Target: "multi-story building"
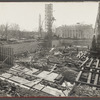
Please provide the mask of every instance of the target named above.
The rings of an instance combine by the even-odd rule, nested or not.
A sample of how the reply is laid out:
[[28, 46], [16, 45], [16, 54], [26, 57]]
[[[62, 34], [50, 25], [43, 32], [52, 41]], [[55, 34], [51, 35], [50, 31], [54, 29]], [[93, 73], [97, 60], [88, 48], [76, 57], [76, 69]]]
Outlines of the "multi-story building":
[[86, 25], [78, 24], [76, 25], [69, 25], [71, 26], [64, 25], [57, 28], [56, 29], [56, 35], [62, 38], [66, 38], [79, 39], [91, 39], [94, 33], [92, 26], [93, 25]]

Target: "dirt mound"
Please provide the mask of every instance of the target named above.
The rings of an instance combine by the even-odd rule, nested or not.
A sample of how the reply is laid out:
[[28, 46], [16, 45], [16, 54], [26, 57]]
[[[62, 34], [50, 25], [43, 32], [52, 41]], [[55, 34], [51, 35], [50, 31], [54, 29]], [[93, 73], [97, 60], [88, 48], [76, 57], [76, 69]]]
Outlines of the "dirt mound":
[[62, 73], [63, 77], [64, 75], [65, 80], [70, 82], [74, 82], [76, 78], [78, 73], [76, 71], [72, 70], [71, 69], [66, 67], [67, 68], [63, 68]]

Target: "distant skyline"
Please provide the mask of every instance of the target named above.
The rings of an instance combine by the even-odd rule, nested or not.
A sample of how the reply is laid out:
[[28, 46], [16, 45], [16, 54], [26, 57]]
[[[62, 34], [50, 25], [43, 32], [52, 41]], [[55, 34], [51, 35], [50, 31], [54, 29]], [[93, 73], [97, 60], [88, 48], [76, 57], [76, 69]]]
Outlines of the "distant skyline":
[[54, 28], [64, 25], [72, 25], [78, 23], [88, 24], [92, 24], [94, 27], [97, 15], [98, 7], [98, 2], [64, 2], [66, 3], [58, 2], [48, 2], [50, 3], [42, 2], [13, 2], [1, 3], [0, 1], [0, 25], [2, 24], [6, 24], [6, 23], [10, 24], [15, 23], [19, 25], [21, 30], [32, 31], [38, 31], [39, 21], [39, 14], [41, 14], [42, 22], [45, 18], [45, 4], [49, 4], [49, 3], [53, 4], [53, 14], [56, 20], [53, 25]]

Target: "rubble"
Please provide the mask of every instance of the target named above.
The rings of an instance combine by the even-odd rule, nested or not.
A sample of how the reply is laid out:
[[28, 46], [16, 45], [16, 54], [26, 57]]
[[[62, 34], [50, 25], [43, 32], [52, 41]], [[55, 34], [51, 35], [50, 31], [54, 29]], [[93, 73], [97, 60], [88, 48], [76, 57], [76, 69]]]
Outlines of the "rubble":
[[65, 71], [62, 72], [62, 76], [63, 75], [65, 80], [70, 82], [74, 82], [78, 73], [76, 71], [68, 69], [67, 67], [65, 70]]
[[[15, 95], [19, 96], [33, 96], [38, 95], [44, 96], [42, 95], [43, 93], [46, 97], [47, 94], [51, 96], [53, 95], [56, 96], [68, 96], [68, 94], [71, 90], [73, 88], [73, 84], [69, 84], [74, 82], [76, 77], [78, 73], [78, 68], [79, 64], [78, 60], [80, 59], [75, 56], [77, 56], [76, 52], [73, 48], [69, 48], [65, 50], [66, 49], [51, 48], [51, 50], [40, 50], [35, 52], [35, 53], [27, 55], [17, 59], [16, 64], [5, 73], [3, 73], [1, 78], [3, 81], [5, 77], [9, 82], [13, 83], [18, 86], [19, 84], [19, 91], [14, 94], [10, 94], [10, 95], [15, 96]], [[27, 94], [29, 91], [30, 94], [28, 95], [24, 92], [22, 94], [22, 92], [24, 88], [27, 89]], [[39, 92], [34, 93], [33, 92], [34, 91], [38, 91]], [[30, 90], [33, 90], [32, 92], [31, 94], [30, 92]], [[48, 92], [49, 90], [53, 93]], [[9, 95], [9, 94], [10, 93], [6, 94]]]
[[[23, 88], [17, 85], [16, 85], [13, 83], [3, 80], [0, 79], [0, 88], [1, 92], [0, 91], [1, 96], [3, 95], [4, 96], [17, 97], [23, 97], [36, 96], [40, 96], [40, 93], [43, 97], [43, 95], [46, 96], [52, 96], [52, 95], [44, 93], [38, 90], [34, 90], [34, 91], [26, 89], [27, 88]], [[2, 95], [1, 93], [2, 92]]]
[[55, 88], [56, 88], [63, 91], [66, 90], [66, 87], [64, 87], [59, 84], [59, 85], [55, 83], [49, 81], [43, 80], [41, 83], [41, 84]]
[[92, 89], [93, 88], [87, 85], [83, 85], [81, 86], [77, 86], [74, 90], [72, 95], [71, 96], [84, 97], [97, 97], [98, 96], [99, 98], [100, 94], [100, 90], [95, 90], [95, 91]]

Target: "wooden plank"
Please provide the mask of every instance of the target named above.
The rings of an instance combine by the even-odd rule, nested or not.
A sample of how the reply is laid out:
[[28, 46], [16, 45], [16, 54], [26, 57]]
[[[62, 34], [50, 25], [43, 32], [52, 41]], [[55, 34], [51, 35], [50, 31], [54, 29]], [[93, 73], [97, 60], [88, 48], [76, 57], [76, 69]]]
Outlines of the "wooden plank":
[[[89, 77], [88, 75], [87, 83], [90, 83], [91, 82], [91, 78], [92, 74], [93, 73], [89, 72]], [[92, 71], [92, 69], [89, 70]]]
[[91, 58], [91, 61], [90, 61], [88, 66], [86, 67], [90, 67], [93, 61], [93, 58]]
[[[99, 76], [99, 74], [96, 74], [94, 82], [94, 85], [97, 85], [98, 80]], [[97, 87], [93, 87], [93, 90], [97, 89], [95, 88]], [[99, 70], [96, 71], [99, 72]]]
[[[94, 85], [97, 85], [98, 80], [99, 76], [99, 74], [96, 74], [94, 82]], [[96, 69], [97, 67], [98, 69], [99, 63], [99, 59], [97, 59]], [[97, 87], [93, 87], [93, 90], [97, 89], [95, 88]], [[96, 71], [99, 73], [99, 70]]]
[[83, 58], [82, 57], [84, 54], [82, 52], [79, 58]]
[[82, 67], [82, 72], [81, 70], [77, 76], [76, 81], [79, 81], [81, 75], [84, 69], [84, 67]]
[[[89, 72], [88, 70], [84, 69], [84, 72], [87, 72], [88, 71], [88, 73], [91, 72], [92, 73], [99, 74], [96, 70], [96, 73], [91, 67], [92, 71], [89, 70]], [[83, 70], [79, 70], [82, 71], [83, 71]], [[100, 70], [99, 69], [99, 71], [100, 71]]]
[[86, 60], [79, 66], [81, 67], [90, 59], [87, 57], [86, 56]]
[[1, 63], [4, 64], [5, 62], [8, 58], [7, 56], [6, 59]]
[[97, 67], [98, 69], [99, 63], [99, 59], [97, 59], [96, 69]]
[[[98, 86], [100, 89], [100, 85], [97, 85], [98, 80], [99, 76], [100, 68], [98, 68], [99, 64], [99, 59], [95, 59], [97, 60], [96, 67], [95, 68], [91, 68], [89, 71], [89, 76], [88, 74], [87, 82], [85, 82], [79, 81], [80, 78], [84, 69], [84, 68], [83, 66], [79, 73], [76, 79], [75, 84], [78, 83], [85, 84], [86, 85], [93, 86], [94, 91]], [[94, 83], [92, 85], [91, 81], [92, 77], [93, 69], [97, 70], [96, 73], [95, 80], [94, 78]], [[93, 58], [91, 58], [91, 59], [88, 66], [87, 65], [88, 68], [91, 67], [92, 61], [93, 63]], [[87, 59], [82, 63], [81, 67], [82, 66], [86, 63], [88, 59]]]
[[[97, 85], [97, 81], [98, 81], [99, 74], [96, 74], [94, 82], [94, 85]], [[99, 70], [96, 71], [99, 73]]]
[[[87, 83], [90, 83], [91, 81], [92, 72], [91, 74], [92, 70], [91, 68], [89, 74], [87, 81]], [[86, 67], [90, 67], [93, 61], [93, 58], [91, 58], [91, 60], [88, 66]]]
[[92, 68], [90, 69], [100, 70], [100, 68]]
[[96, 87], [100, 88], [100, 85], [95, 85], [90, 83], [79, 81], [75, 81], [75, 83], [79, 83], [87, 85]]

